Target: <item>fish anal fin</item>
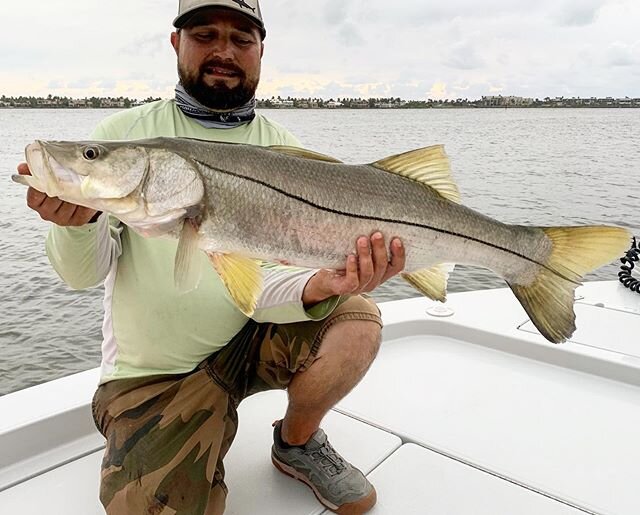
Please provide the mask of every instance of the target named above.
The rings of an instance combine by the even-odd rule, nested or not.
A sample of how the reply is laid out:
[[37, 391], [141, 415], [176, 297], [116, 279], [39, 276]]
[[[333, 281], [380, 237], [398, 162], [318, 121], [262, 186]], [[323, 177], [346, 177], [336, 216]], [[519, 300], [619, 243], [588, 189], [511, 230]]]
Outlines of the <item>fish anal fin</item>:
[[458, 204], [461, 202], [459, 190], [451, 174], [450, 163], [442, 145], [436, 145], [392, 156], [376, 162], [371, 166], [402, 176], [420, 183], [432, 189], [445, 199]]
[[514, 294], [530, 318], [533, 324], [546, 339], [553, 343], [561, 343], [570, 338], [576, 329], [575, 320], [575, 313], [573, 307], [576, 284], [559, 278], [554, 273], [544, 269], [537, 277], [533, 284], [526, 286], [508, 283]]
[[263, 283], [262, 271], [259, 262], [253, 259], [237, 254], [208, 253], [209, 258], [234, 302], [237, 306], [246, 316], [251, 317], [256, 310], [258, 299], [262, 291]]
[[201, 278], [202, 267], [202, 263], [199, 252], [199, 237], [197, 224], [192, 219], [184, 219], [175, 259], [174, 270], [174, 281], [177, 288], [180, 293], [187, 293], [197, 288]]
[[342, 161], [332, 157], [302, 148], [286, 146], [269, 146], [268, 149], [276, 152], [295, 157], [331, 163], [342, 163]]
[[442, 302], [446, 302], [447, 285], [449, 273], [453, 270], [454, 265], [448, 264], [440, 264], [431, 268], [411, 273], [401, 273], [402, 277], [417, 290], [430, 299]]

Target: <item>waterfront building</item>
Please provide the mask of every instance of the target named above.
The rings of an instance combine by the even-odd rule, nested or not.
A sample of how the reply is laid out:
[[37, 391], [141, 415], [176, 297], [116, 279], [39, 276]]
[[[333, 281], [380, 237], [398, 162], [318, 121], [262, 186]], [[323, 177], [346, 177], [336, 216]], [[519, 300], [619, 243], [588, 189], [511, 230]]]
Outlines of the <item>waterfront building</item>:
[[500, 95], [498, 96], [483, 96], [481, 103], [483, 107], [527, 107], [533, 105], [535, 99], [516, 96], [504, 96]]

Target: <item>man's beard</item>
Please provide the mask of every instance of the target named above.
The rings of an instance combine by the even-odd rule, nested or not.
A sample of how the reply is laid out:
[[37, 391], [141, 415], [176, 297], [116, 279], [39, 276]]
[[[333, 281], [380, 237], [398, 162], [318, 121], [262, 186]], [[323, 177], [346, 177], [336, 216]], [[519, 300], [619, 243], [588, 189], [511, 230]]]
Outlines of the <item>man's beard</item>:
[[[240, 107], [246, 104], [254, 97], [258, 84], [258, 80], [248, 80], [244, 71], [235, 65], [215, 59], [202, 64], [196, 75], [188, 73], [178, 62], [178, 73], [180, 81], [187, 93], [203, 105], [213, 110], [220, 111], [229, 111]], [[216, 81], [211, 85], [206, 84], [204, 78], [206, 70], [214, 67], [218, 67], [234, 71], [236, 78], [240, 79], [240, 83], [234, 87], [229, 87], [222, 80]]]

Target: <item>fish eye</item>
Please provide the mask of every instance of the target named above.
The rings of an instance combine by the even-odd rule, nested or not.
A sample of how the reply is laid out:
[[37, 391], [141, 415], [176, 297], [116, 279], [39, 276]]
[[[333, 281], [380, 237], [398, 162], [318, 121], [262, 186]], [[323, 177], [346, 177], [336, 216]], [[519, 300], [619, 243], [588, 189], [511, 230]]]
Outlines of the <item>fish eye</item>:
[[91, 161], [92, 161], [98, 158], [100, 154], [99, 149], [95, 147], [86, 147], [83, 152], [83, 156], [86, 160]]

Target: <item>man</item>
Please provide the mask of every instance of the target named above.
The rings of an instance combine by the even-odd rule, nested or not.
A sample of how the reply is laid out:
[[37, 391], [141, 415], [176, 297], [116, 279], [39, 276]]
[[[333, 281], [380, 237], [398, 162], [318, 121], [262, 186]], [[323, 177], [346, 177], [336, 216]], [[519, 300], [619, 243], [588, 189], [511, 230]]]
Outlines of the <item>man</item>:
[[[319, 425], [325, 414], [359, 382], [374, 359], [379, 346], [381, 322], [376, 306], [358, 294], [371, 291], [404, 268], [404, 252], [400, 241], [392, 241], [389, 261], [385, 242], [380, 234], [360, 238], [343, 271], [303, 271], [273, 266], [264, 266], [265, 288], [253, 320], [248, 320], [230, 301], [218, 276], [209, 266], [197, 290], [181, 296], [172, 283], [176, 242], [141, 237], [112, 217], [29, 190], [28, 205], [53, 224], [47, 240], [47, 252], [55, 270], [72, 288], [85, 288], [105, 283], [105, 305], [102, 379], [93, 401], [94, 422], [108, 441], [102, 466], [100, 498], [109, 515], [155, 513], [222, 514], [226, 495], [223, 461], [236, 433], [238, 403], [250, 394], [269, 389], [288, 389], [289, 402], [285, 417], [274, 424], [273, 463], [279, 470], [308, 484], [324, 506], [338, 513], [364, 513], [376, 502], [376, 492], [361, 472], [345, 461], [331, 446]], [[116, 114], [102, 122], [93, 133], [92, 139], [137, 139], [160, 136], [188, 137], [260, 145], [300, 145], [287, 131], [254, 112], [256, 90], [259, 80], [265, 30], [258, 0], [181, 0], [171, 41], [176, 52], [180, 79], [174, 101], [161, 101]], [[19, 165], [20, 173], [29, 174], [27, 164]]]

